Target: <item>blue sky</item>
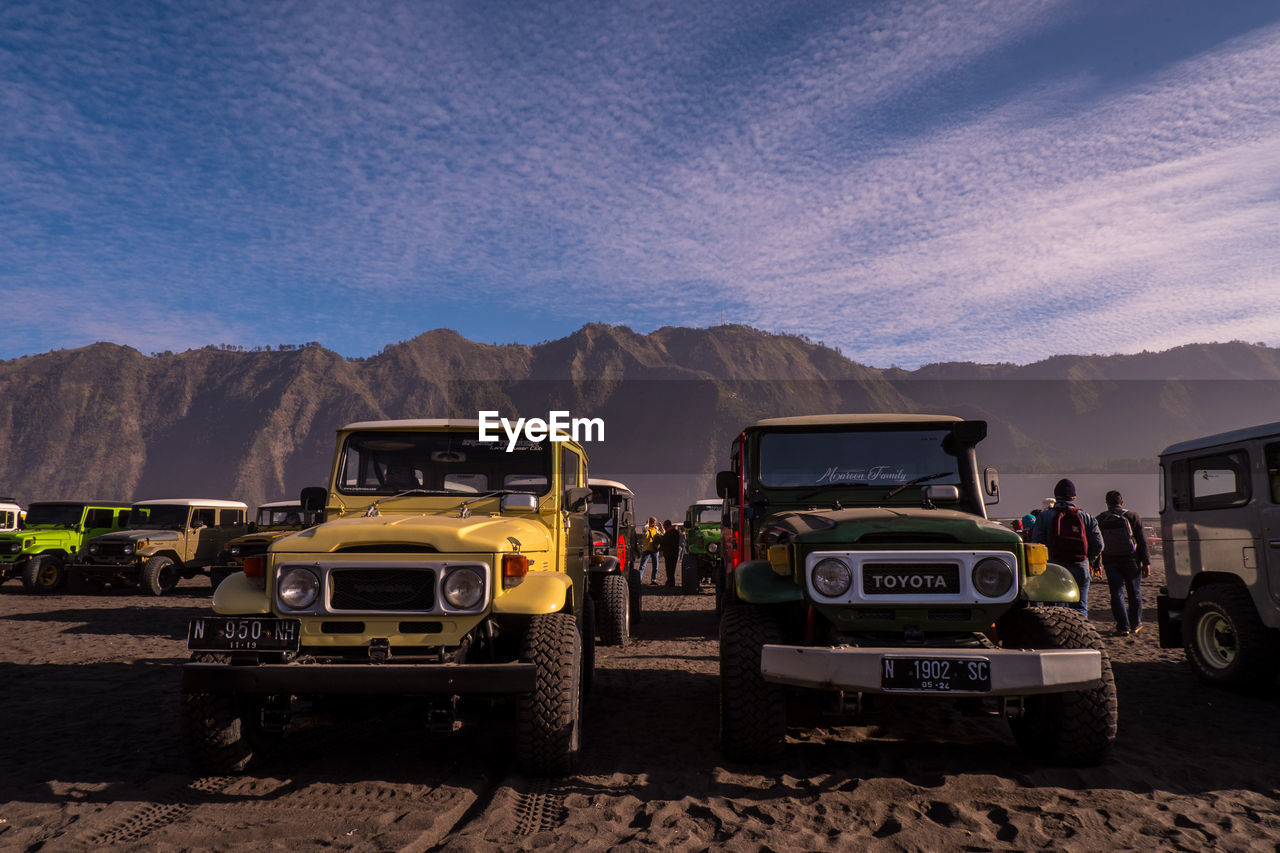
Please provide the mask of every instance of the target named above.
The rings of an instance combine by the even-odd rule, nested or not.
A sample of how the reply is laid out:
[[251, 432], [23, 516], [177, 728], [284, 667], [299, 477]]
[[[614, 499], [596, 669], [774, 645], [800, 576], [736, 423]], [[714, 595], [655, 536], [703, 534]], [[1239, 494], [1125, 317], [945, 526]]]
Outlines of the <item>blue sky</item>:
[[819, 338], [860, 362], [880, 367], [955, 360], [1032, 362], [1056, 353], [1115, 353], [1229, 339], [1280, 343], [1280, 4], [1268, 1], [1028, 2], [504, 2], [119, 3], [9, 0], [0, 10], [0, 359], [108, 340], [149, 352], [223, 343], [251, 346], [312, 341], [357, 357], [433, 328], [450, 327], [477, 341], [530, 343], [562, 336], [591, 321], [637, 329], [734, 322]]

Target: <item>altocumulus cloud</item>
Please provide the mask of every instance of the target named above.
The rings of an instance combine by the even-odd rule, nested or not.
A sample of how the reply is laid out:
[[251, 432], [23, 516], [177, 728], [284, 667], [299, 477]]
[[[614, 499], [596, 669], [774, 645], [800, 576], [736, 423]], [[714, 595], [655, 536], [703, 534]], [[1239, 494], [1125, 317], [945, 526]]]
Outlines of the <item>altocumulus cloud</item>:
[[433, 326], [453, 326], [480, 338], [533, 340], [565, 333], [586, 320], [624, 322], [638, 329], [729, 320], [814, 335], [876, 366], [953, 359], [1030, 361], [1055, 352], [1115, 352], [1229, 338], [1277, 341], [1273, 285], [1279, 258], [1280, 112], [1280, 10], [1240, 3], [1232, 16], [1191, 5], [1135, 4], [1120, 12], [1078, 2], [916, 3], [557, 3], [191, 4], [112, 11], [88, 2], [11, 4], [0, 10], [0, 156], [0, 286], [21, 299], [6, 323], [5, 356], [108, 338], [148, 351], [185, 345], [316, 340], [355, 356]]

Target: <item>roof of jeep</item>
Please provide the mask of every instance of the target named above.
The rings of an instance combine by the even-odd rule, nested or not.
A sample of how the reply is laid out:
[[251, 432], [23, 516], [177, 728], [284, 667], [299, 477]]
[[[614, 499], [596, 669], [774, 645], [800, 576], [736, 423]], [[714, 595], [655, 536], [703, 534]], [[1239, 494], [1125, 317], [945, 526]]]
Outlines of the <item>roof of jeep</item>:
[[691, 506], [723, 506], [723, 499], [702, 499], [694, 502]]
[[267, 502], [258, 505], [258, 509], [270, 509], [288, 507], [302, 508], [299, 500], [282, 500], [284, 501]]
[[241, 502], [216, 499], [168, 499], [164, 500], [154, 499], [152, 500], [137, 501], [131, 506], [143, 507], [157, 505], [172, 505], [195, 506], [215, 508], [235, 508], [248, 509], [247, 504]]
[[127, 508], [133, 505], [127, 502], [114, 501], [84, 500], [68, 499], [66, 500], [46, 500], [31, 502], [30, 507], [53, 505], [80, 505], [89, 507], [110, 508]]
[[478, 429], [480, 423], [479, 419], [394, 419], [390, 420], [368, 421], [350, 423], [340, 428], [342, 430], [369, 429], [381, 429], [404, 428], [404, 429], [442, 427], [473, 427]]
[[887, 413], [865, 413], [861, 414], [834, 414], [771, 418], [759, 420], [748, 429], [787, 427], [882, 424], [903, 424], [953, 422], [962, 422], [963, 418], [945, 415]]
[[1206, 449], [1212, 447], [1271, 436], [1280, 435], [1280, 421], [1266, 424], [1219, 433], [1170, 445], [1160, 452], [1160, 456], [1186, 451]]
[[588, 485], [593, 486], [604, 486], [624, 491], [628, 494], [634, 496], [634, 492], [628, 487], [620, 482], [601, 478], [595, 478], [593, 477], [588, 479]]

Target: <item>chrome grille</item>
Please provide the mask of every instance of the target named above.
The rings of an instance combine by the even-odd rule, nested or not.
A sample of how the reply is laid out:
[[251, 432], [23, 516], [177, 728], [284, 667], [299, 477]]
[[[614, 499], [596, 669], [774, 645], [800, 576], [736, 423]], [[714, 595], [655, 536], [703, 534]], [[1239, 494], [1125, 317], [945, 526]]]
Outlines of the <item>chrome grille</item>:
[[956, 594], [960, 591], [959, 567], [953, 563], [883, 563], [867, 562], [862, 565], [862, 590], [864, 595], [923, 595]]

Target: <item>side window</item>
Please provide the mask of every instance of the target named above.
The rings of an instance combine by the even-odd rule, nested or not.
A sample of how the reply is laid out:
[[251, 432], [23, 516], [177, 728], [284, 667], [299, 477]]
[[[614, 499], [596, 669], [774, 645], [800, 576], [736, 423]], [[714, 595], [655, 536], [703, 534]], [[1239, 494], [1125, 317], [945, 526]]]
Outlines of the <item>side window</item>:
[[85, 518], [85, 527], [89, 529], [108, 528], [112, 526], [112, 520], [113, 510], [105, 508], [91, 508], [87, 510]]
[[244, 523], [244, 510], [238, 509], [220, 509], [219, 516], [220, 525], [224, 527], [236, 526]]
[[124, 527], [129, 524], [131, 511], [130, 509], [124, 509], [119, 512], [118, 521], [119, 527]]
[[1227, 508], [1246, 504], [1251, 498], [1248, 456], [1243, 450], [1176, 461], [1172, 469], [1172, 501], [1175, 509], [1196, 511]]
[[1266, 446], [1265, 451], [1266, 467], [1270, 496], [1271, 503], [1280, 503], [1280, 443], [1273, 443]]
[[565, 448], [562, 453], [561, 462], [561, 468], [562, 488], [566, 489], [580, 485], [579, 474], [579, 467], [580, 457], [575, 451]]
[[193, 511], [191, 517], [191, 527], [195, 528], [203, 525], [207, 527], [212, 527], [216, 522], [216, 510], [212, 508], [200, 508]]

